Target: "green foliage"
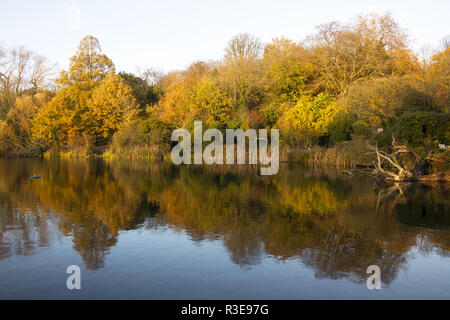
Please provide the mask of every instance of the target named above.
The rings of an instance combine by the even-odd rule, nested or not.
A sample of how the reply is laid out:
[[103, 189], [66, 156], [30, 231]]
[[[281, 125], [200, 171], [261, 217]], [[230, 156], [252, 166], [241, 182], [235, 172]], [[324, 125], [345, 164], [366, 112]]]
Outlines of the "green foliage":
[[272, 43], [266, 46], [262, 62], [265, 67], [265, 71], [267, 79], [267, 89], [266, 98], [273, 103], [295, 102], [300, 99], [302, 95], [309, 95], [311, 92], [311, 83], [315, 75], [313, 64], [305, 59], [305, 49], [290, 40], [282, 38], [281, 39], [275, 38]]
[[143, 137], [143, 143], [150, 145], [155, 145], [168, 146], [170, 143], [170, 139], [171, 131], [169, 127], [161, 121], [155, 118], [151, 117], [139, 123], [139, 128], [142, 133]]
[[208, 127], [221, 129], [233, 127], [234, 111], [230, 97], [223, 91], [212, 81], [207, 78], [196, 85], [193, 90], [193, 112], [199, 119], [203, 120]]
[[145, 113], [148, 106], [151, 106], [157, 103], [162, 93], [160, 88], [158, 86], [151, 84], [146, 80], [131, 73], [121, 72], [118, 74], [131, 89], [134, 97], [139, 108], [139, 113], [141, 116], [145, 116]]
[[[368, 134], [366, 137], [367, 140], [372, 142], [381, 148], [389, 148], [392, 146], [393, 138], [393, 127], [389, 127], [380, 132], [376, 132], [371, 134], [370, 137]], [[364, 137], [362, 134], [360, 137]]]
[[169, 151], [171, 131], [169, 127], [159, 120], [152, 117], [145, 120], [135, 120], [129, 122], [113, 136], [112, 147], [112, 154], [120, 156], [125, 155], [129, 153], [138, 151], [140, 155], [148, 155], [152, 153], [166, 153]]
[[438, 144], [450, 145], [450, 114], [446, 113], [426, 112], [416, 112], [414, 113], [410, 113], [404, 114], [397, 119], [393, 131], [394, 136], [402, 142], [412, 147], [418, 147], [430, 145], [437, 147]]
[[352, 136], [354, 132], [354, 124], [357, 118], [356, 114], [341, 111], [337, 113], [333, 120], [329, 123], [328, 128], [328, 133], [330, 137], [330, 143], [333, 144], [336, 142], [339, 142], [351, 140]]
[[363, 120], [359, 119], [353, 125], [353, 131], [355, 136], [368, 139], [373, 135], [374, 131], [371, 125], [371, 124], [368, 123], [367, 120]]
[[275, 127], [278, 121], [282, 115], [284, 111], [292, 107], [292, 103], [285, 103], [281, 104], [274, 102], [269, 103], [269, 104], [262, 106], [260, 110], [259, 111], [260, 115], [263, 117], [265, 125], [270, 128]]
[[386, 126], [386, 121], [391, 118], [405, 112], [422, 111], [430, 111], [434, 108], [431, 99], [414, 79], [404, 77], [400, 78], [394, 77], [389, 78], [375, 78], [353, 85], [349, 88], [348, 93], [343, 100], [346, 107], [356, 113], [359, 119], [364, 120], [367, 124], [373, 128], [377, 128]]

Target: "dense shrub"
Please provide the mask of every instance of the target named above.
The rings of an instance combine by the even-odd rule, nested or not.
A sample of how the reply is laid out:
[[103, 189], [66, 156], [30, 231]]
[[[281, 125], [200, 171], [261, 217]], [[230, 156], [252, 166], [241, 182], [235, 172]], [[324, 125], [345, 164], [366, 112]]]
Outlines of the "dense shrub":
[[339, 112], [328, 126], [328, 132], [330, 139], [330, 144], [334, 144], [336, 142], [340, 142], [344, 141], [351, 140], [352, 133], [354, 133], [354, 128], [353, 126], [356, 121], [356, 115], [353, 113]]
[[450, 114], [446, 113], [426, 112], [417, 112], [413, 113], [407, 113], [400, 116], [395, 122], [393, 133], [396, 138], [410, 146], [413, 147], [442, 144], [448, 145], [450, 142]]
[[133, 153], [136, 157], [147, 156], [152, 153], [162, 154], [168, 152], [170, 145], [170, 129], [162, 122], [154, 118], [150, 118], [145, 120], [139, 120], [131, 121], [113, 136], [112, 145], [112, 150], [110, 153], [121, 156], [128, 156]]

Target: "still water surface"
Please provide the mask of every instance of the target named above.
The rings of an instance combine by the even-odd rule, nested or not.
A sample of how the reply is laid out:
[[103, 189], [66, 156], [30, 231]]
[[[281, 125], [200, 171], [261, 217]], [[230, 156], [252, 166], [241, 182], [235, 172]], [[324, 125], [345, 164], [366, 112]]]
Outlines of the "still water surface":
[[[0, 299], [78, 299], [400, 299], [450, 299], [450, 185], [425, 186], [421, 185], [401, 186], [403, 195], [397, 188], [383, 189], [364, 176], [348, 177], [331, 168], [314, 169], [290, 165], [281, 166], [278, 175], [262, 177], [256, 167], [179, 167], [143, 161], [63, 160], [24, 159], [20, 160], [0, 159]], [[66, 285], [66, 267], [77, 264], [81, 269], [81, 290], [67, 290]], [[375, 264], [381, 267], [382, 290], [368, 290], [366, 268]], [[42, 179], [30, 180], [31, 175], [41, 175]]]

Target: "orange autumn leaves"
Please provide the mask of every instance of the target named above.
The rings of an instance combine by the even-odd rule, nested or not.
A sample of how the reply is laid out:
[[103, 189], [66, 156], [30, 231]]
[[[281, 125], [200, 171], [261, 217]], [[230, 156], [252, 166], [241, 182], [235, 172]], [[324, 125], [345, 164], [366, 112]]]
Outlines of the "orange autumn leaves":
[[62, 72], [60, 77], [57, 81], [59, 88], [52, 100], [39, 111], [33, 123], [34, 135], [51, 143], [62, 146], [73, 143], [80, 136], [85, 135], [97, 137], [109, 138], [128, 120], [132, 119], [136, 113], [137, 105], [130, 88], [114, 71], [114, 66], [109, 58], [102, 54], [98, 40], [91, 36], [87, 36], [81, 42], [76, 54], [71, 60], [69, 72]]

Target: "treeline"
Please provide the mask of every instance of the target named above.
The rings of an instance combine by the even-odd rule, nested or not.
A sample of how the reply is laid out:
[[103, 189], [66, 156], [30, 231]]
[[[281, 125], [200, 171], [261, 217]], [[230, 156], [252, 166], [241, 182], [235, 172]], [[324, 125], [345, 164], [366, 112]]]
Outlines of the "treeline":
[[[194, 120], [202, 120], [205, 127], [220, 128], [280, 128], [283, 155], [294, 160], [295, 150], [318, 151], [334, 154], [347, 150], [351, 161], [372, 163], [373, 157], [365, 158], [372, 144], [386, 150], [394, 148], [396, 143], [406, 145], [424, 158], [433, 158], [448, 164], [447, 146], [450, 139], [449, 93], [450, 89], [450, 49], [446, 41], [442, 50], [425, 59], [420, 59], [409, 46], [408, 36], [389, 15], [369, 15], [359, 17], [349, 24], [331, 23], [318, 26], [315, 34], [300, 42], [278, 37], [266, 45], [250, 34], [239, 34], [230, 40], [225, 50], [224, 59], [219, 61], [194, 63], [185, 70], [161, 74], [148, 71], [138, 75], [116, 72], [113, 62], [100, 50], [99, 40], [89, 35], [82, 40], [75, 55], [71, 58], [69, 70], [61, 72], [51, 91], [45, 84], [47, 65], [40, 60], [29, 58], [25, 65], [15, 58], [14, 50], [2, 52], [0, 56], [0, 153], [4, 155], [36, 155], [48, 152], [84, 155], [107, 150], [108, 155], [133, 157], [163, 155], [169, 150], [171, 130], [181, 127], [192, 129]], [[34, 78], [36, 68], [41, 76], [38, 81]]]

